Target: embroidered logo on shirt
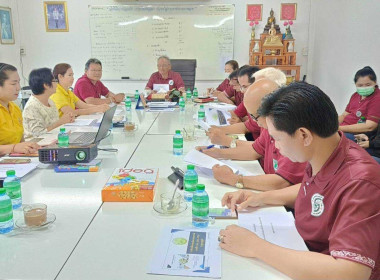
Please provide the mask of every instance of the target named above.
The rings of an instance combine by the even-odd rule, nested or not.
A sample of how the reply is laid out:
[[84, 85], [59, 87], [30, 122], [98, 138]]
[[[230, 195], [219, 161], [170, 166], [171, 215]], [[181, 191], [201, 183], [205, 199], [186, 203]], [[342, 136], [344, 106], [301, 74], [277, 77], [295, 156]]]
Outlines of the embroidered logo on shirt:
[[276, 172], [278, 169], [278, 161], [274, 159], [273, 160], [273, 167]]
[[312, 208], [311, 215], [315, 217], [317, 217], [321, 216], [324, 210], [324, 204], [323, 202], [324, 196], [321, 195], [317, 193], [313, 195], [311, 199], [311, 204]]
[[174, 81], [173, 80], [169, 80], [169, 85], [174, 85]]
[[362, 114], [361, 111], [357, 111], [356, 114], [357, 117], [361, 117]]

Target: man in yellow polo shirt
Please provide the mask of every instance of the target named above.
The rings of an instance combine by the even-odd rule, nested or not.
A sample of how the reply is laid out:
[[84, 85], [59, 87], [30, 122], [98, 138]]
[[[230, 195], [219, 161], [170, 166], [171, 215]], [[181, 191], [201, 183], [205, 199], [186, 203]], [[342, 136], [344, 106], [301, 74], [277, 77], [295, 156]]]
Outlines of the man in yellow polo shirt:
[[0, 153], [3, 154], [16, 152], [21, 153], [35, 153], [39, 147], [37, 144], [29, 142], [20, 143], [23, 139], [23, 124], [21, 111], [15, 103], [11, 102], [17, 99], [20, 88], [20, 78], [15, 67], [11, 65], [3, 63], [0, 63]]

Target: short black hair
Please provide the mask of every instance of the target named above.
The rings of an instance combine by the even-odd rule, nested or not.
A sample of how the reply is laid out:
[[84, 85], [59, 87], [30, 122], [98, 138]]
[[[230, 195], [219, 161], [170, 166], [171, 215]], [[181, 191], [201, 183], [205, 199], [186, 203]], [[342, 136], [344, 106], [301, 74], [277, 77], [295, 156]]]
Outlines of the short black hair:
[[372, 81], [377, 82], [377, 78], [375, 73], [373, 69], [371, 67], [367, 66], [357, 71], [354, 78], [354, 80], [355, 84], [360, 77], [364, 77], [368, 76]]
[[233, 70], [238, 70], [239, 66], [238, 62], [234, 60], [230, 60], [226, 62], [225, 65], [229, 64], [230, 65], [232, 66]]
[[90, 64], [99, 64], [101, 67], [102, 65], [101, 61], [95, 58], [91, 58], [86, 62], [85, 67], [86, 72], [89, 68], [90, 66]]
[[0, 86], [3, 86], [5, 81], [10, 77], [7, 74], [7, 72], [12, 72], [17, 71], [17, 68], [9, 64], [4, 63], [0, 63]]
[[229, 80], [231, 80], [238, 77], [238, 70], [234, 70], [236, 71], [231, 72], [229, 76], [228, 75]]
[[304, 127], [321, 137], [326, 138], [337, 132], [339, 127], [338, 116], [335, 106], [329, 97], [321, 90], [316, 86], [302, 82], [295, 82], [277, 90], [263, 98], [261, 106], [258, 110], [258, 115], [271, 118], [276, 129], [285, 132], [292, 136], [299, 127]]
[[33, 94], [38, 95], [42, 94], [45, 90], [44, 85], [46, 85], [50, 87], [52, 86], [52, 82], [54, 78], [51, 69], [47, 68], [42, 68], [38, 69], [33, 69], [29, 75], [29, 84], [33, 93]]
[[239, 67], [238, 73], [238, 77], [242, 77], [243, 76], [248, 75], [249, 81], [250, 83], [254, 83], [255, 79], [252, 75], [256, 72], [260, 70], [258, 67], [251, 66], [245, 65], [240, 68]]

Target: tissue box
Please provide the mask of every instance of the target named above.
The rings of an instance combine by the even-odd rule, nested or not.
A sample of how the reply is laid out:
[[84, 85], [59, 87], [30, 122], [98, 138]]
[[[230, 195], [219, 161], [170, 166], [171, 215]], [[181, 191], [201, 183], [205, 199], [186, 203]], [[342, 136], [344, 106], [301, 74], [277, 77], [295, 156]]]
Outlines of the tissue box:
[[111, 176], [102, 190], [102, 202], [152, 202], [154, 198], [154, 193], [158, 177], [158, 168], [116, 168]]

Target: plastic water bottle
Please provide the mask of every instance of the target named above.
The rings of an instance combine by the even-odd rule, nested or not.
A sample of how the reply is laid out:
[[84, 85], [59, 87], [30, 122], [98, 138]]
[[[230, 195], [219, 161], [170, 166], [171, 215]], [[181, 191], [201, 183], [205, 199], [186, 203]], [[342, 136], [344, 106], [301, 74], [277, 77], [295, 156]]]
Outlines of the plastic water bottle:
[[68, 132], [67, 134], [65, 128], [60, 128], [60, 133], [58, 135], [58, 147], [68, 147], [69, 145], [69, 137]]
[[4, 188], [0, 188], [0, 234], [5, 234], [13, 230], [14, 224], [13, 220], [13, 216], [12, 203], [10, 197], [6, 194], [6, 190]]
[[135, 95], [134, 96], [136, 104], [140, 95], [138, 90], [135, 90]]
[[189, 101], [192, 99], [192, 93], [190, 88], [189, 87], [186, 91], [186, 100]]
[[126, 111], [131, 111], [131, 102], [130, 97], [126, 97], [125, 100], [125, 107]]
[[201, 228], [205, 228], [208, 227], [209, 221], [209, 197], [206, 191], [205, 190], [205, 185], [203, 184], [198, 184], [196, 187], [196, 191], [193, 196], [192, 203], [192, 222], [193, 226]]
[[194, 192], [196, 191], [196, 187], [198, 183], [198, 175], [194, 169], [194, 165], [187, 165], [187, 171], [185, 172], [184, 179], [184, 199], [189, 202], [192, 201]]
[[198, 92], [197, 88], [194, 88], [193, 92], [193, 96], [194, 100], [196, 98], [198, 98]]
[[6, 191], [7, 195], [11, 198], [12, 204], [13, 209], [17, 209], [21, 207], [22, 203], [21, 188], [21, 183], [19, 178], [15, 176], [15, 170], [8, 170], [6, 173], [7, 177], [5, 178], [3, 183], [3, 187]]
[[183, 97], [181, 97], [179, 101], [179, 105], [180, 109], [181, 112], [185, 111], [185, 101]]
[[200, 120], [204, 121], [205, 119], [205, 112], [204, 105], [200, 105], [200, 107], [198, 111], [198, 120]]
[[176, 155], [182, 155], [183, 153], [183, 137], [180, 130], [176, 130], [176, 134], [173, 137], [173, 154]]
[[362, 115], [358, 121], [358, 123], [365, 123], [366, 122], [366, 118], [363, 116]]

